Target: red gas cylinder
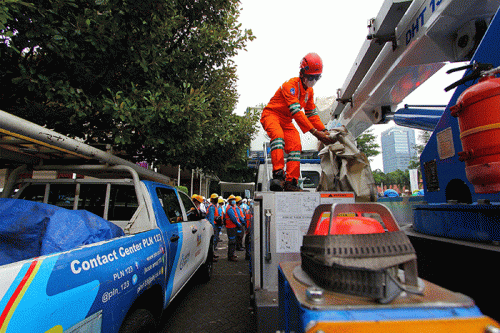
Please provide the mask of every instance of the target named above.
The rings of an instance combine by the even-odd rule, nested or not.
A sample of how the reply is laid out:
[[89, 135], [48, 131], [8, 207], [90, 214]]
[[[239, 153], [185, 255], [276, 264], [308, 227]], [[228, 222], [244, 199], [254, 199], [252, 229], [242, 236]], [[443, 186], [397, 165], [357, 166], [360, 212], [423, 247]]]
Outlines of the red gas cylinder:
[[457, 117], [460, 131], [460, 138], [462, 143], [463, 151], [458, 153], [460, 161], [465, 161], [465, 168], [467, 179], [473, 184], [476, 193], [495, 193], [500, 191], [500, 79], [493, 76], [485, 76], [480, 79], [478, 83], [465, 90], [459, 97], [456, 104], [450, 108], [452, 116]]

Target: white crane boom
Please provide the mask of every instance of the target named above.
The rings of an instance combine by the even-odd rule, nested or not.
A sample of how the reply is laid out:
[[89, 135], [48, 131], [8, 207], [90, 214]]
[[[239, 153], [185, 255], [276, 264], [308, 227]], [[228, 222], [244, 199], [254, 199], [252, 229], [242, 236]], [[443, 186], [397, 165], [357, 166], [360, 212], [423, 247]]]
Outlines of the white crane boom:
[[337, 100], [330, 109], [331, 116], [328, 127], [344, 124], [356, 138], [373, 124], [382, 123], [387, 120], [386, 115], [394, 112], [403, 99], [439, 70], [447, 62], [465, 61], [469, 60], [500, 5], [500, 0], [386, 0], [376, 18], [370, 21], [370, 31], [342, 88], [337, 91]]

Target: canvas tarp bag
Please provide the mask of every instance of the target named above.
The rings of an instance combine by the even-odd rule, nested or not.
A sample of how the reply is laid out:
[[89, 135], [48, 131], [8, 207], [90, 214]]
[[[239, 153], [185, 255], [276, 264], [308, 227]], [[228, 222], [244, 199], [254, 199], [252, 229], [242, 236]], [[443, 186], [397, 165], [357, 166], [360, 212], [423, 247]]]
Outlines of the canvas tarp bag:
[[343, 191], [354, 192], [356, 197], [356, 202], [377, 201], [377, 192], [369, 161], [365, 154], [359, 151], [356, 145], [354, 137], [348, 131], [344, 126], [329, 130], [330, 136], [336, 140], [336, 142], [327, 146], [321, 145], [319, 154], [322, 170], [317, 191]]

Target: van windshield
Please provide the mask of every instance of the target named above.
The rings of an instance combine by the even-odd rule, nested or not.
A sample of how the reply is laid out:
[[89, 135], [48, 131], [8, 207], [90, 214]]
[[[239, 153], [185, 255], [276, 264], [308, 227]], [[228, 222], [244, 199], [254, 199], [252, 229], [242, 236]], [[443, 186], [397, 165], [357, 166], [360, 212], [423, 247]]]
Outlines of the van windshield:
[[301, 171], [302, 176], [303, 180], [303, 187], [304, 189], [309, 188], [316, 188], [319, 184], [320, 176], [319, 172], [315, 171]]

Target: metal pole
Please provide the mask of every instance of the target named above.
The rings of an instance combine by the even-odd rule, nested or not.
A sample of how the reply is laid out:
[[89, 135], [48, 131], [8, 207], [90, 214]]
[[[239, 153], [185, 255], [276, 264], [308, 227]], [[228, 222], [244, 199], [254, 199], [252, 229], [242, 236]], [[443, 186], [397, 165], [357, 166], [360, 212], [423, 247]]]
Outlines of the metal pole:
[[193, 189], [194, 173], [194, 169], [192, 169], [191, 178], [191, 190], [190, 188], [191, 197], [194, 193], [193, 194]]
[[171, 178], [142, 167], [136, 164], [100, 150], [84, 143], [73, 139], [8, 113], [0, 110], [0, 128], [1, 132], [26, 140], [35, 141], [39, 144], [73, 155], [79, 156], [91, 160], [95, 159], [110, 165], [125, 165], [135, 170], [140, 176], [163, 183], [169, 183]]
[[178, 169], [178, 173], [177, 186], [178, 186], [182, 185], [180, 184], [181, 178], [181, 167], [179, 164]]
[[11, 172], [10, 173], [5, 183], [2, 194], [1, 195], [2, 198], [8, 198], [13, 194], [14, 188], [15, 183], [19, 174], [28, 170], [26, 165], [23, 165], [18, 167]]
[[199, 175], [199, 192], [201, 196], [202, 194], [202, 183], [203, 173], [200, 172]]
[[207, 176], [205, 179], [205, 183], [206, 193], [207, 201], [210, 197], [210, 185], [209, 187], [210, 180]]

